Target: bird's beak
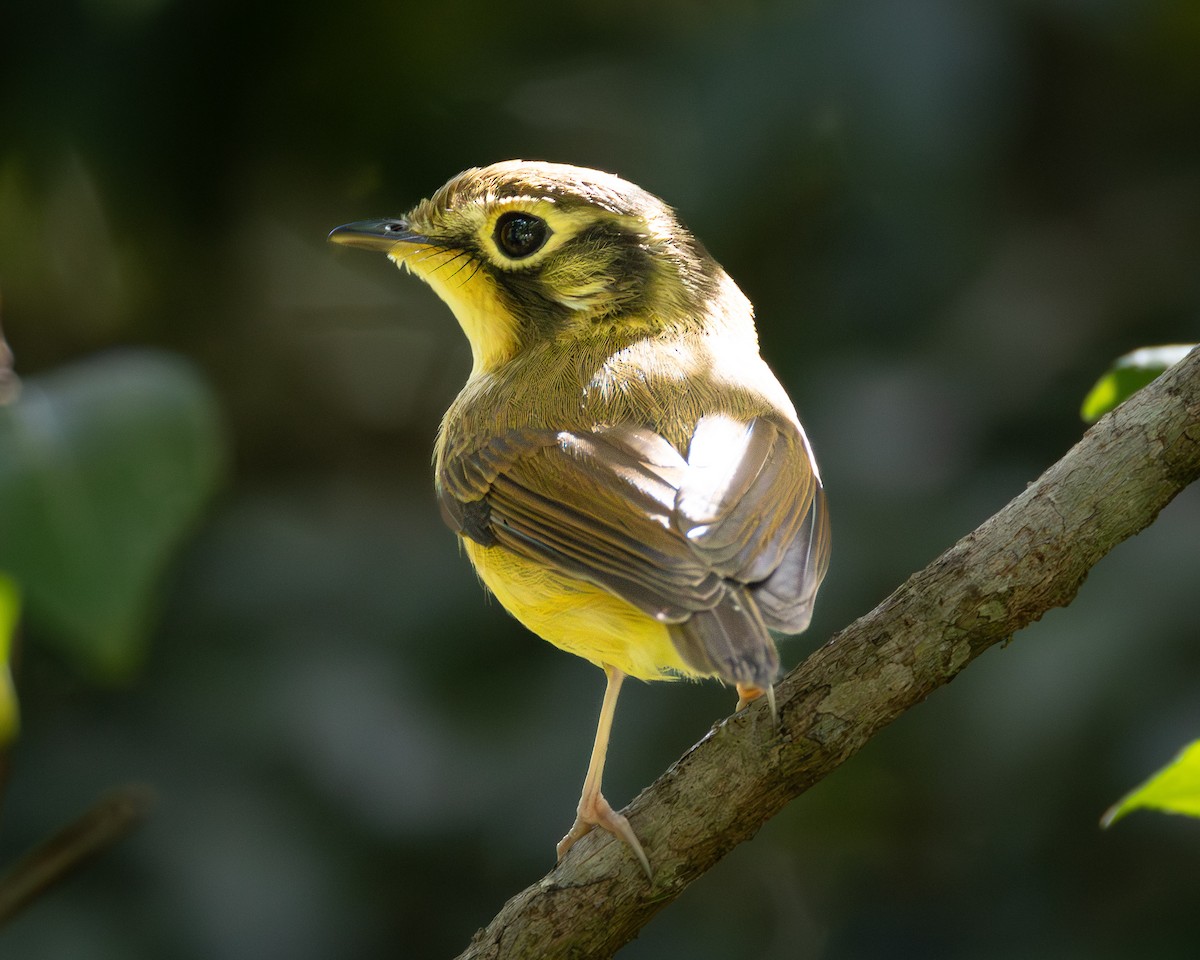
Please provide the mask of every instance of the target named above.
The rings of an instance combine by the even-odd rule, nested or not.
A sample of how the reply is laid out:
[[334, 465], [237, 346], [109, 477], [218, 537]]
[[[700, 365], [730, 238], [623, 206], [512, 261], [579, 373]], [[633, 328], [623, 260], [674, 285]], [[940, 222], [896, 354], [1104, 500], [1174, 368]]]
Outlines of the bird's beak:
[[359, 221], [336, 227], [329, 233], [328, 238], [331, 242], [385, 252], [390, 252], [397, 245], [402, 243], [421, 244], [429, 243], [429, 238], [411, 230], [407, 221], [400, 219], [379, 219]]

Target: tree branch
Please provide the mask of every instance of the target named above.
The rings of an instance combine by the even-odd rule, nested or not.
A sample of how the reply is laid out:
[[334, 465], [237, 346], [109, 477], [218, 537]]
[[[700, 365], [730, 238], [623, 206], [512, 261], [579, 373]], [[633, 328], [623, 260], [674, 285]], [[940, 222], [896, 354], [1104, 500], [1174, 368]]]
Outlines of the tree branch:
[[880, 605], [833, 637], [777, 686], [778, 728], [763, 703], [720, 722], [625, 810], [656, 870], [652, 886], [623, 845], [601, 830], [586, 836], [548, 876], [511, 899], [487, 927], [479, 931], [459, 960], [529, 957], [609, 957], [684, 889], [791, 800], [854, 754], [872, 735], [948, 681], [988, 647], [1007, 638], [1054, 607], [1069, 605], [1092, 566], [1117, 544], [1147, 527], [1174, 496], [1200, 476], [1200, 349], [1091, 428], [1076, 446], [1008, 505], [903, 584]]

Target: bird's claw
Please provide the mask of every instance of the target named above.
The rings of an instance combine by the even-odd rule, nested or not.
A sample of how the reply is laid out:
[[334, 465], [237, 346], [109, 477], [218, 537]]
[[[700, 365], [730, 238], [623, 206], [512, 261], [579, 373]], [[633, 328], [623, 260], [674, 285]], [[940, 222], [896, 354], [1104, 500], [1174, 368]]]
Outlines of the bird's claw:
[[649, 880], [653, 879], [648, 859], [641, 844], [625, 816], [613, 810], [611, 806], [602, 794], [598, 794], [588, 802], [581, 800], [575, 822], [556, 847], [557, 856], [560, 861], [575, 842], [598, 826], [606, 830], [629, 846]]

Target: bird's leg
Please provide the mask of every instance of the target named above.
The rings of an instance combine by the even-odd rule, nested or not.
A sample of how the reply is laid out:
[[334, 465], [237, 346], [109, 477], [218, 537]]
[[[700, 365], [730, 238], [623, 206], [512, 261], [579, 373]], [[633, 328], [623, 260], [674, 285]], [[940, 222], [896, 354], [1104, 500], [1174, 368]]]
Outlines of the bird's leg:
[[756, 685], [737, 682], [736, 687], [739, 696], [736, 711], [742, 710], [765, 693], [767, 695], [772, 717], [778, 720], [773, 686], [769, 686], [765, 689]]
[[648, 860], [626, 817], [613, 810], [601, 792], [601, 783], [608, 742], [620, 687], [625, 676], [623, 672], [611, 666], [605, 666], [607, 683], [590, 760], [574, 824], [557, 846], [557, 855], [560, 860], [575, 842], [598, 825], [628, 844], [650, 880], [652, 876]]

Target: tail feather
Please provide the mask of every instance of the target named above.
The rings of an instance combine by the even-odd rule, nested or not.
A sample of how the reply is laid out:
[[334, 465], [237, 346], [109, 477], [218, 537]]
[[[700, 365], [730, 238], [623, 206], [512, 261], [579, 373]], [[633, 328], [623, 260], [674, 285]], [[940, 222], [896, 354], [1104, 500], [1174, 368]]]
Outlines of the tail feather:
[[684, 622], [670, 625], [671, 638], [684, 661], [697, 672], [717, 675], [728, 681], [768, 688], [774, 681], [779, 669], [779, 660], [775, 645], [756, 603], [746, 588], [730, 587], [724, 600], [712, 609], [696, 612]]

